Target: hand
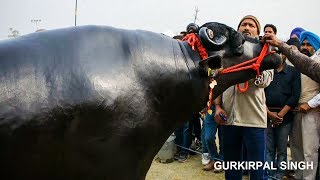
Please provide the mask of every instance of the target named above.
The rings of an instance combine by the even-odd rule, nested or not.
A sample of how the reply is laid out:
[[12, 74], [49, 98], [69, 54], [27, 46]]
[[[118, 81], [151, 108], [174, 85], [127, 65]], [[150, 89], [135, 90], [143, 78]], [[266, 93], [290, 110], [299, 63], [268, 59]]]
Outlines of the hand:
[[204, 120], [207, 112], [207, 107], [206, 107], [202, 109], [199, 113], [200, 116], [202, 120]]
[[262, 41], [262, 42], [267, 43], [270, 45], [277, 47], [279, 46], [282, 41], [277, 38], [274, 34], [267, 34], [263, 36]]
[[226, 113], [220, 106], [216, 106], [215, 109], [215, 122], [216, 120], [217, 124], [222, 125], [226, 125], [227, 123], [227, 121], [222, 120], [219, 114], [221, 113], [225, 115], [227, 118]]
[[298, 111], [303, 113], [307, 113], [311, 108], [308, 104], [309, 103], [305, 103], [301, 104], [298, 108]]
[[278, 113], [274, 112], [269, 112], [268, 115], [269, 118], [271, 119], [273, 126], [274, 127], [282, 123], [283, 119], [283, 117], [279, 117]]
[[278, 114], [277, 112], [278, 117], [283, 118], [285, 115], [281, 110]]
[[201, 119], [204, 120], [205, 119], [205, 115], [207, 114], [200, 112], [199, 112]]

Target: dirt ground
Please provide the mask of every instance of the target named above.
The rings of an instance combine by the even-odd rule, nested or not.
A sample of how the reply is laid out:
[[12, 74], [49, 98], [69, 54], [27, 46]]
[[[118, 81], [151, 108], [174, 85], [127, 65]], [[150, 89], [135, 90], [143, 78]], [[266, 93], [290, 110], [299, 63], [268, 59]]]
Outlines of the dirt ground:
[[[183, 163], [177, 162], [179, 161], [174, 161], [170, 163], [161, 163], [155, 158], [147, 174], [146, 180], [213, 180], [211, 179], [218, 180], [224, 180], [224, 172], [219, 173], [215, 173], [212, 171], [206, 171], [202, 170], [203, 165], [201, 163], [201, 155], [197, 154], [198, 155], [190, 155], [187, 161]], [[288, 147], [288, 159], [291, 160], [291, 153]], [[243, 176], [243, 180], [249, 180], [248, 176]]]
[[[182, 163], [175, 161], [171, 163], [160, 163], [156, 158], [153, 162], [147, 175], [146, 180], [213, 180], [211, 179], [218, 180], [224, 180], [224, 172], [219, 173], [215, 173], [212, 171], [206, 171], [202, 170], [203, 165], [201, 163], [201, 155], [191, 155], [186, 162]], [[248, 176], [244, 176], [243, 180], [248, 180]]]
[[190, 179], [209, 180], [215, 179], [220, 180], [224, 179], [224, 174], [223, 172], [218, 174], [213, 173], [213, 171], [206, 171], [202, 170], [203, 165], [201, 163], [201, 155], [191, 155], [187, 161], [183, 163], [181, 163], [177, 161], [175, 161], [171, 163], [160, 163], [156, 158], [153, 162], [147, 175], [147, 180], [186, 180]]

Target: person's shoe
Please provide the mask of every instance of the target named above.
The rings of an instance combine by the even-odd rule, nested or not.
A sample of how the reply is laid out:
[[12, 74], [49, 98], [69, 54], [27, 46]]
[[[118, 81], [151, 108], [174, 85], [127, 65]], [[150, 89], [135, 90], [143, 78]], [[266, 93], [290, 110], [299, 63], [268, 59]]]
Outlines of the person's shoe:
[[209, 153], [203, 153], [202, 156], [202, 162], [201, 160], [202, 164], [203, 165], [207, 165], [210, 161], [210, 157]]
[[189, 155], [187, 154], [189, 153], [181, 153], [178, 159], [179, 160], [177, 161], [182, 163], [187, 161], [185, 160], [187, 160]]
[[194, 152], [192, 152], [197, 150], [196, 149], [196, 145], [195, 140], [192, 140], [192, 144], [190, 145], [190, 149], [193, 150], [193, 151], [190, 151], [189, 152], [190, 155], [196, 155], [196, 153]]
[[246, 176], [250, 175], [249, 174], [249, 171], [247, 170], [243, 170], [242, 174]]
[[218, 173], [223, 172], [223, 168], [221, 167], [220, 168], [216, 168], [212, 171], [215, 173]]
[[173, 160], [178, 160], [180, 155], [180, 152], [177, 152], [175, 153], [173, 158], [175, 159]]
[[208, 171], [215, 169], [214, 168], [214, 163], [216, 162], [211, 160], [208, 164], [203, 167], [203, 170]]
[[281, 180], [282, 180], [284, 176], [282, 175], [276, 175], [275, 178]]
[[197, 138], [195, 148], [197, 151], [200, 151], [202, 147], [202, 145], [201, 140], [200, 142]]
[[285, 176], [281, 179], [284, 180], [298, 180], [300, 179], [296, 179], [293, 177]]
[[292, 177], [294, 177], [295, 173], [295, 171], [293, 170], [288, 170], [287, 175], [287, 176]]

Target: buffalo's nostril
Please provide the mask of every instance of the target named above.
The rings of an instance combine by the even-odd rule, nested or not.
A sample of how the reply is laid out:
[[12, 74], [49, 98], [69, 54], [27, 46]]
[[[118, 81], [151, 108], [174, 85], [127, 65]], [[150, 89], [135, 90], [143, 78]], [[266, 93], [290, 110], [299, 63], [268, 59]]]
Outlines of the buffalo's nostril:
[[216, 69], [220, 69], [222, 66], [222, 57], [219, 55], [213, 55], [211, 56], [210, 56], [206, 59], [199, 62], [199, 65], [206, 68]]

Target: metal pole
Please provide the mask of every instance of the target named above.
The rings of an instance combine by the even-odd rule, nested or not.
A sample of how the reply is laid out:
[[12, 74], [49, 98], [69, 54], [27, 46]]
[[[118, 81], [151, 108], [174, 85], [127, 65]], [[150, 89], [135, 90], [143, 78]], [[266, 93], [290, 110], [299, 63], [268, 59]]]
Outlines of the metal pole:
[[31, 23], [35, 23], [36, 27], [36, 30], [38, 30], [38, 21], [40, 24], [41, 20], [42, 19], [33, 19], [32, 18]]
[[200, 11], [198, 7], [196, 5], [195, 9], [194, 22], [195, 23], [197, 22], [195, 21], [199, 18], [197, 18], [199, 10]]
[[76, 0], [75, 7], [75, 26], [77, 26], [77, 0]]

